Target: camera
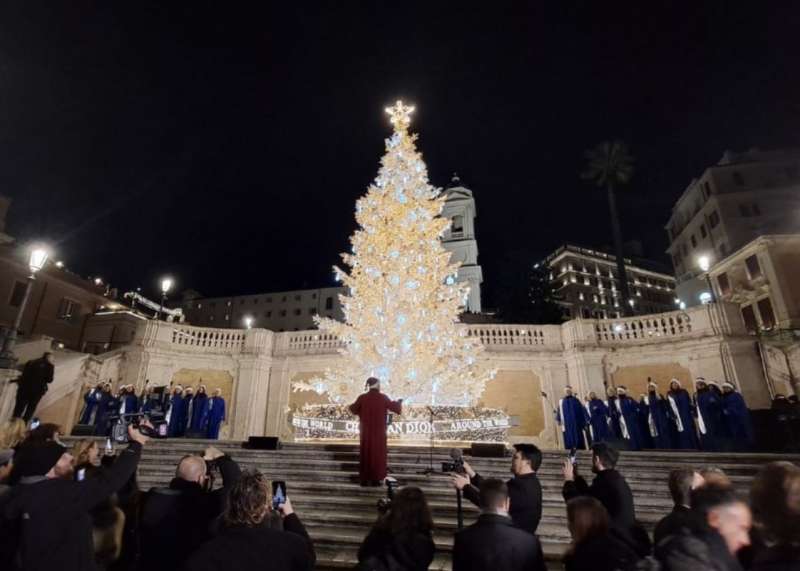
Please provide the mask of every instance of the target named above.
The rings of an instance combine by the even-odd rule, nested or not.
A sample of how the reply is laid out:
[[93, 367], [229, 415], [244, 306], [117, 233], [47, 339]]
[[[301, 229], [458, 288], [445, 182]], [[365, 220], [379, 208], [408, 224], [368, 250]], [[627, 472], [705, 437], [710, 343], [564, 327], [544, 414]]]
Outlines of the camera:
[[387, 477], [385, 481], [387, 489], [387, 496], [378, 500], [377, 507], [379, 514], [384, 514], [388, 512], [391, 507], [395, 490], [399, 488], [400, 484], [395, 478]]
[[577, 463], [577, 449], [573, 447], [570, 451], [568, 458], [572, 465], [575, 466]]
[[[113, 424], [111, 434], [111, 438], [114, 442], [121, 443], [126, 443], [129, 441], [128, 434], [128, 427], [131, 425], [140, 430], [143, 435], [153, 438], [166, 438], [167, 434], [167, 423], [162, 420], [152, 419], [143, 413], [131, 413], [109, 417]], [[149, 421], [153, 426], [153, 428], [143, 425], [141, 421]]]
[[455, 448], [450, 450], [449, 454], [452, 461], [445, 461], [441, 463], [442, 472], [447, 473], [465, 474], [463, 452], [459, 449]]

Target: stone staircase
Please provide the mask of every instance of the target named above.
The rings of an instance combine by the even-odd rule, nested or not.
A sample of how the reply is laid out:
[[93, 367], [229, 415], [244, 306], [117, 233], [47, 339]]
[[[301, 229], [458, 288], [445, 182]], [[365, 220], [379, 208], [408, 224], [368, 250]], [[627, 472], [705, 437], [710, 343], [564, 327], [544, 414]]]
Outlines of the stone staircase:
[[[358, 453], [356, 445], [338, 445], [286, 443], [280, 451], [258, 451], [242, 449], [240, 443], [220, 441], [214, 444], [228, 453], [244, 468], [257, 468], [271, 478], [285, 480], [296, 511], [306, 526], [315, 544], [318, 569], [350, 568], [356, 563], [356, 550], [377, 516], [376, 503], [385, 493], [385, 488], [362, 488], [357, 483]], [[634, 492], [638, 519], [650, 530], [672, 508], [666, 483], [669, 470], [682, 466], [715, 466], [724, 470], [742, 492], [746, 492], [752, 477], [761, 465], [774, 460], [787, 459], [800, 463], [800, 455], [672, 453], [649, 452], [623, 453], [618, 468], [626, 477]], [[389, 448], [389, 465], [393, 475], [404, 485], [417, 485], [425, 491], [435, 519], [435, 540], [438, 552], [430, 569], [450, 569], [450, 553], [457, 525], [455, 492], [444, 474], [419, 474], [428, 466], [429, 456], [427, 448], [395, 446]], [[560, 558], [569, 541], [566, 525], [560, 466], [567, 454], [562, 451], [545, 451], [539, 475], [543, 488], [543, 515], [538, 531], [547, 558], [554, 561]], [[139, 469], [139, 482], [142, 489], [166, 485], [172, 477], [178, 460], [185, 454], [202, 452], [208, 441], [188, 440], [151, 441], [146, 448]], [[510, 458], [471, 458], [467, 457], [474, 468], [484, 476], [509, 477]], [[464, 501], [464, 523], [469, 526], [478, 515], [477, 507]], [[449, 459], [447, 448], [437, 448], [433, 455], [434, 468], [441, 468], [441, 462]], [[581, 473], [589, 473], [590, 460], [588, 452], [580, 452], [578, 462]]]

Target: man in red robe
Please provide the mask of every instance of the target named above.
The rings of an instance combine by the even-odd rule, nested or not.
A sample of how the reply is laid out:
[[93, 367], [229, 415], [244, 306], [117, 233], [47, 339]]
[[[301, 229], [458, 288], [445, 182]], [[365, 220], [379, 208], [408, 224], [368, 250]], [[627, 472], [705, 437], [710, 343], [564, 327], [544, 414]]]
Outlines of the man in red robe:
[[386, 477], [387, 469], [387, 439], [386, 426], [387, 412], [401, 413], [402, 399], [393, 401], [380, 392], [380, 384], [377, 378], [372, 377], [367, 380], [366, 384], [368, 388], [367, 392], [359, 396], [349, 409], [352, 414], [359, 416], [360, 422], [360, 480], [362, 486], [373, 485], [380, 485]]

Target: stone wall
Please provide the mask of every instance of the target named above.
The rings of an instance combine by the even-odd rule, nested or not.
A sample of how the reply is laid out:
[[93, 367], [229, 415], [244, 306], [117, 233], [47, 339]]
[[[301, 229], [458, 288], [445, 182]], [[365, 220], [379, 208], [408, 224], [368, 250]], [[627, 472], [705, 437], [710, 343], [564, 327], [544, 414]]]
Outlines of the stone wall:
[[[478, 337], [486, 348], [480, 358], [498, 374], [487, 386], [481, 404], [502, 409], [517, 422], [508, 435], [511, 441], [533, 441], [545, 447], [558, 447], [560, 434], [552, 413], [567, 383], [583, 398], [590, 390], [603, 395], [607, 386], [626, 385], [635, 398], [644, 390], [648, 377], [657, 381], [662, 392], [667, 390], [668, 380], [677, 376], [688, 389], [696, 376], [730, 381], [739, 387], [751, 408], [768, 408], [771, 396], [754, 338], [746, 335], [737, 307], [720, 304], [676, 312], [615, 320], [574, 320], [561, 325], [463, 325], [468, 335]], [[195, 386], [202, 380], [210, 387], [221, 386], [227, 399], [229, 415], [224, 434], [237, 439], [253, 435], [275, 435], [288, 440], [293, 436], [289, 415], [303, 405], [328, 402], [323, 394], [291, 391], [293, 382], [309, 379], [338, 364], [341, 342], [329, 335], [315, 331], [277, 333], [258, 329], [246, 330], [214, 329], [151, 321], [140, 324], [132, 344], [109, 353], [91, 357], [83, 371], [81, 382], [111, 378], [114, 383], [134, 384], [140, 391], [147, 380], [155, 386], [178, 382]], [[74, 418], [81, 408], [64, 407]]]

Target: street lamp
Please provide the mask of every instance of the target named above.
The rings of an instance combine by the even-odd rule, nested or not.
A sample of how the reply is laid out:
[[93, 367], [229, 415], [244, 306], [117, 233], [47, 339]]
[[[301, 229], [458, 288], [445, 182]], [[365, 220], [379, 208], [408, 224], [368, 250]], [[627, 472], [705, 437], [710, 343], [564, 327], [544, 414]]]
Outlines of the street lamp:
[[47, 248], [42, 245], [34, 245], [29, 252], [28, 266], [30, 271], [23, 296], [19, 306], [12, 326], [10, 330], [6, 328], [3, 332], [2, 349], [0, 352], [0, 368], [12, 368], [16, 363], [16, 359], [13, 353], [13, 349], [15, 344], [17, 335], [30, 294], [36, 273], [44, 267], [50, 254]]
[[711, 266], [711, 260], [710, 256], [706, 255], [701, 255], [696, 260], [697, 264], [700, 269], [704, 274], [704, 277], [708, 286], [709, 294], [709, 299], [711, 303], [716, 302], [715, 294], [711, 283], [709, 270]]
[[160, 319], [163, 312], [164, 306], [167, 299], [167, 294], [173, 286], [173, 279], [170, 277], [163, 277], [160, 282], [161, 292], [161, 302], [157, 318]]
[[244, 319], [244, 323], [247, 330], [251, 329], [254, 321], [252, 316], [245, 316]]

